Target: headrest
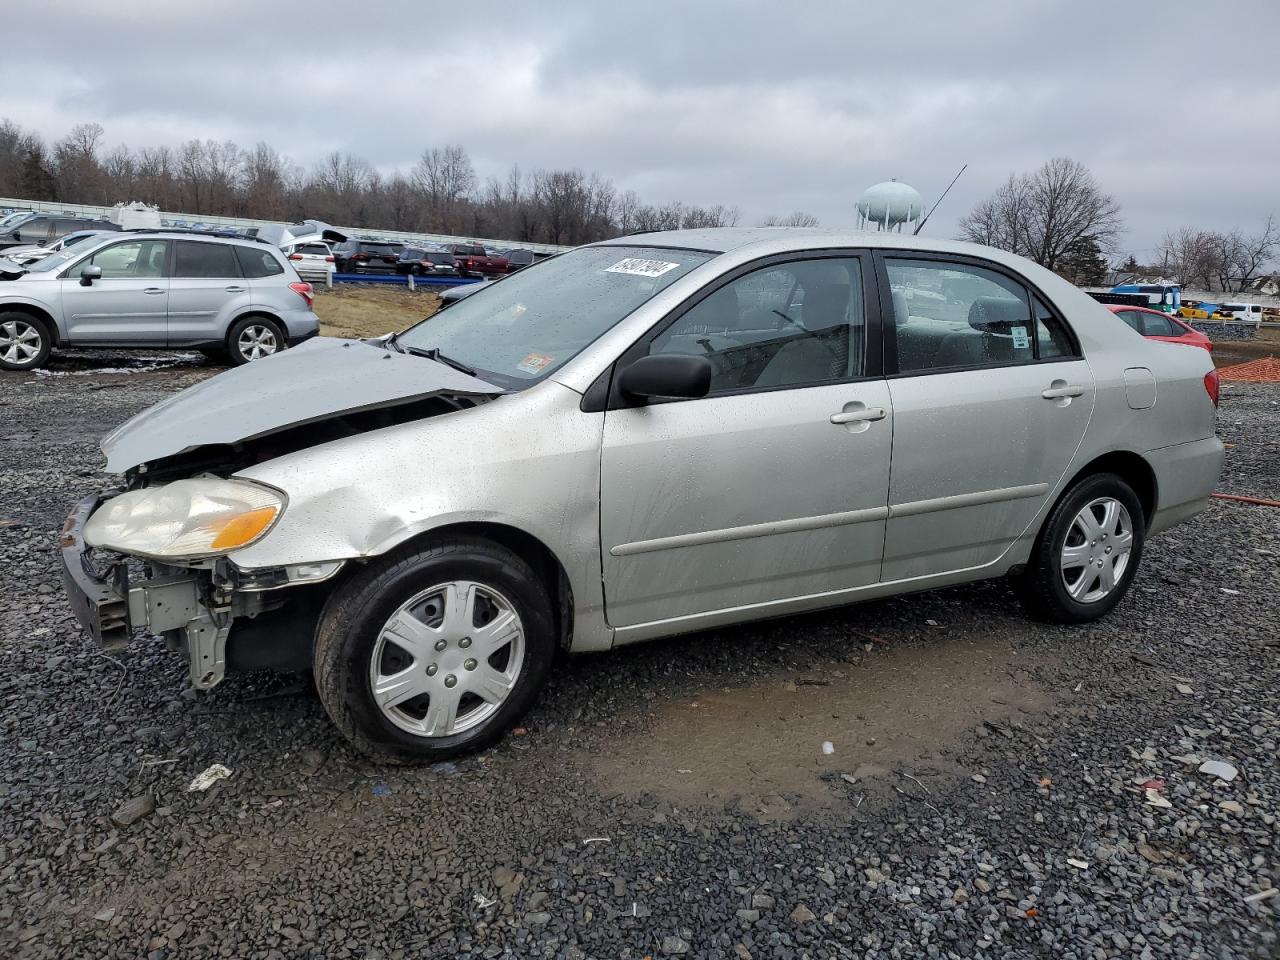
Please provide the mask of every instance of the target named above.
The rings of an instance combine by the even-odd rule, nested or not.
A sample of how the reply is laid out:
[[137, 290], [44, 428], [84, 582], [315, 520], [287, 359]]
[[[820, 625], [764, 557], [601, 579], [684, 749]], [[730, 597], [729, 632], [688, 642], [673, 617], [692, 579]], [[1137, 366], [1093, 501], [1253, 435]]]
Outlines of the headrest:
[[1027, 305], [1020, 299], [993, 297], [979, 297], [974, 300], [968, 313], [968, 322], [971, 327], [982, 332], [1010, 336], [1014, 326], [1030, 327], [1030, 319]]
[[847, 284], [833, 283], [806, 285], [803, 303], [802, 318], [804, 329], [811, 331], [816, 331], [847, 324], [851, 290]]
[[896, 290], [892, 292], [892, 299], [894, 316], [897, 324], [904, 324], [909, 318], [909, 311], [905, 295], [900, 291]]

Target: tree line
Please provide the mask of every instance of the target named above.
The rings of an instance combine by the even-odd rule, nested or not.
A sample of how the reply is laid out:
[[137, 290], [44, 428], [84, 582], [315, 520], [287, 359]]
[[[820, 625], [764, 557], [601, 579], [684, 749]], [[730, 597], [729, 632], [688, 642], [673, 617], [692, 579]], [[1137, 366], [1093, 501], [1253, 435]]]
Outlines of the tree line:
[[1185, 286], [1199, 287], [1206, 290], [1243, 291], [1262, 274], [1280, 246], [1280, 224], [1276, 224], [1274, 215], [1269, 215], [1262, 226], [1252, 233], [1237, 229], [1228, 232], [1208, 231], [1192, 227], [1184, 227], [1165, 233], [1157, 251], [1158, 262], [1152, 268]]
[[1087, 167], [1071, 158], [1054, 158], [1032, 172], [1014, 174], [989, 197], [981, 201], [960, 222], [960, 237], [1023, 255], [1080, 285], [1103, 285], [1109, 272], [1108, 256], [1116, 257], [1116, 270], [1128, 274], [1159, 275], [1187, 286], [1199, 286], [1207, 290], [1240, 291], [1261, 274], [1280, 249], [1280, 227], [1272, 214], [1256, 232], [1235, 229], [1224, 233], [1186, 226], [1166, 233], [1156, 251], [1157, 263], [1143, 266], [1131, 254], [1121, 261], [1117, 255], [1118, 240], [1124, 227], [1118, 202], [1103, 190]]
[[[457, 145], [426, 148], [411, 169], [382, 174], [361, 156], [335, 151], [307, 170], [263, 142], [247, 149], [229, 141], [191, 140], [178, 147], [108, 147], [104, 128], [96, 123], [79, 124], [54, 144], [8, 120], [0, 120], [0, 196], [109, 206], [117, 202], [140, 200], [167, 211], [294, 222], [310, 218], [345, 226], [573, 245], [639, 232], [738, 225], [742, 216], [737, 206], [644, 203], [633, 190], [620, 190], [607, 178], [577, 169], [523, 170], [514, 164], [504, 177], [479, 178], [465, 149]], [[797, 211], [787, 216], [770, 216], [760, 225], [817, 225], [816, 217]]]

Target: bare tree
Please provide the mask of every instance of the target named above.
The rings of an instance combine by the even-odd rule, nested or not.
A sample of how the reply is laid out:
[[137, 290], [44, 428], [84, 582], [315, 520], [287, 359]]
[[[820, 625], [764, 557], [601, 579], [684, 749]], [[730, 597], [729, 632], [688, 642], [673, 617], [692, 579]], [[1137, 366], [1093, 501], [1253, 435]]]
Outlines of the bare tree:
[[819, 221], [816, 216], [802, 211], [797, 211], [785, 216], [771, 215], [765, 218], [759, 225], [763, 227], [815, 227], [819, 225]]
[[1025, 256], [1050, 269], [1057, 269], [1066, 255], [1088, 237], [1102, 251], [1110, 251], [1123, 228], [1119, 204], [1101, 189], [1087, 167], [1077, 161], [1060, 157], [1049, 161], [1032, 173], [1011, 175], [1008, 181], [991, 196], [977, 205], [959, 224], [962, 239], [998, 247]]
[[1184, 286], [1200, 285], [1206, 288], [1211, 287], [1211, 279], [1215, 274], [1218, 261], [1214, 235], [1208, 232], [1185, 227], [1165, 234], [1157, 249], [1161, 273]]
[[463, 206], [473, 193], [476, 183], [474, 169], [466, 152], [461, 146], [452, 145], [442, 148], [430, 148], [421, 155], [413, 173], [414, 180], [424, 196], [429, 210], [427, 228], [451, 232], [460, 228], [460, 222], [464, 215]]
[[1236, 232], [1234, 245], [1234, 268], [1239, 289], [1243, 290], [1262, 270], [1270, 261], [1280, 247], [1280, 224], [1275, 223], [1275, 213], [1268, 215], [1264, 225], [1258, 232], [1246, 235]]
[[711, 207], [690, 207], [685, 210], [681, 226], [685, 229], [728, 227], [736, 226], [741, 216], [740, 211], [737, 207], [727, 207], [723, 205], [718, 205]]
[[275, 149], [260, 141], [252, 151], [245, 153], [242, 162], [242, 187], [238, 205], [246, 214], [266, 219], [284, 219], [287, 214], [287, 206], [285, 176], [285, 163]]
[[56, 173], [60, 192], [64, 194], [74, 189], [87, 198], [82, 202], [105, 203], [105, 180], [98, 153], [105, 131], [98, 123], [85, 123], [74, 126], [65, 138], [56, 144], [54, 154]]

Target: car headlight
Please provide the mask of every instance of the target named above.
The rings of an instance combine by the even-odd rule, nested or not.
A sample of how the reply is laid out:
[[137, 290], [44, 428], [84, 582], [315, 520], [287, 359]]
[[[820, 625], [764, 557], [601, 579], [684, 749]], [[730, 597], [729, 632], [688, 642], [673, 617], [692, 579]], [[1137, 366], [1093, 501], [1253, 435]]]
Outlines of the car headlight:
[[122, 494], [104, 503], [87, 521], [83, 533], [85, 544], [129, 554], [161, 559], [193, 558], [225, 554], [255, 542], [268, 531], [284, 509], [285, 496], [270, 488], [245, 481], [206, 478], [182, 480]]

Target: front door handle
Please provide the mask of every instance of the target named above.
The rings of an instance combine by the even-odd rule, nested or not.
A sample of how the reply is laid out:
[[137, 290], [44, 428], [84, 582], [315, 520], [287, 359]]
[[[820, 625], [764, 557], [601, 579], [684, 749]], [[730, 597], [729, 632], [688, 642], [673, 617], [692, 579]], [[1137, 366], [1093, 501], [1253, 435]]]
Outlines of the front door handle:
[[1042, 398], [1051, 400], [1080, 397], [1084, 393], [1084, 389], [1081, 385], [1068, 384], [1063, 381], [1054, 381], [1050, 387], [1041, 392]]
[[885, 418], [887, 412], [882, 408], [871, 408], [861, 407], [857, 409], [848, 409], [830, 416], [830, 422], [837, 425], [853, 423], [878, 421]]
[[229, 293], [240, 293], [245, 292], [246, 287], [240, 286], [233, 286], [235, 285], [225, 287], [225, 291]]
[[161, 294], [165, 292], [163, 288], [157, 288], [153, 287], [151, 288], [145, 288], [143, 292], [148, 295], [156, 295]]

